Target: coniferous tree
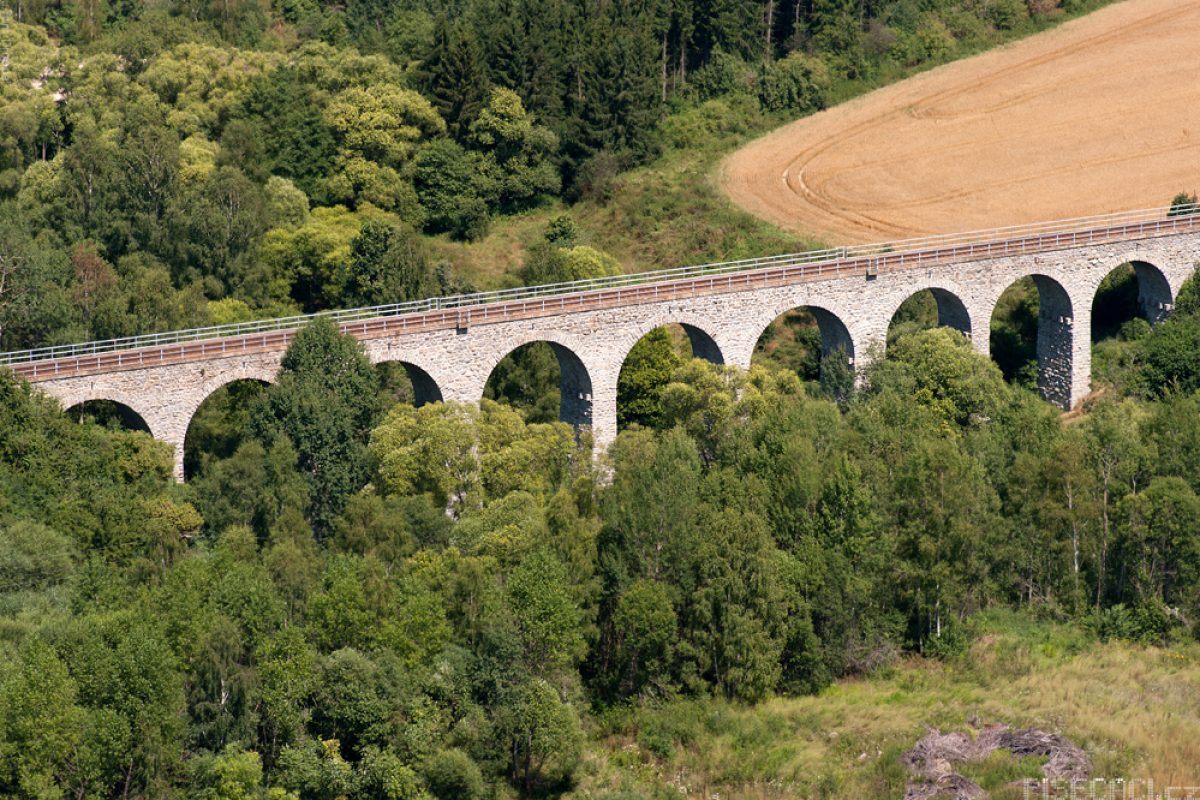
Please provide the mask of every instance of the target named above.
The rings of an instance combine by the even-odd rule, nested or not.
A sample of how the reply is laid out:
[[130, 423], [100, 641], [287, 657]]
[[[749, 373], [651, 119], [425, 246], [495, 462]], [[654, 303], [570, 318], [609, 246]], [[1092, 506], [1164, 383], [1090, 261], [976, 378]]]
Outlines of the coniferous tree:
[[448, 134], [456, 140], [463, 138], [486, 101], [487, 82], [485, 62], [477, 40], [471, 32], [452, 25], [446, 17], [440, 17], [435, 28], [432, 48], [424, 60], [418, 74], [419, 83], [439, 114], [446, 121]]
[[529, 54], [530, 44], [526, 27], [526, 16], [518, 0], [498, 4], [495, 10], [498, 19], [488, 22], [482, 40], [489, 76], [494, 85], [520, 92], [528, 81]]
[[258, 77], [249, 86], [242, 104], [242, 112], [261, 126], [261, 137], [269, 171], [291, 180], [319, 205], [325, 198], [319, 182], [331, 172], [336, 148], [334, 138], [311, 87], [304, 82], [295, 68], [283, 67]]
[[361, 488], [367, 477], [366, 441], [378, 419], [378, 376], [355, 338], [340, 333], [332, 322], [320, 317], [298, 332], [283, 357], [278, 383], [267, 391], [252, 410], [248, 432], [268, 446], [283, 437], [291, 441], [297, 455], [296, 465], [313, 490], [308, 516], [319, 535], [328, 534], [350, 495]]
[[565, 95], [569, 88], [564, 69], [564, 49], [567, 45], [564, 37], [569, 31], [568, 26], [578, 23], [570, 17], [571, 6], [564, 4], [542, 7], [527, 0], [522, 9], [528, 31], [526, 56], [527, 62], [525, 82], [518, 90], [528, 110], [537, 116], [539, 122], [560, 133], [564, 121]]

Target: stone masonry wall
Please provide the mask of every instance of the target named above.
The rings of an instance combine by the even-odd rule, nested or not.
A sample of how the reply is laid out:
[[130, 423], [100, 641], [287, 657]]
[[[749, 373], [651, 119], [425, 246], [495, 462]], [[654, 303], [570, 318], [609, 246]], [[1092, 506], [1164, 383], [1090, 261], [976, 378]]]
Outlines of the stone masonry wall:
[[[931, 288], [938, 302], [940, 321], [968, 334], [979, 353], [988, 353], [990, 316], [1003, 290], [1022, 277], [1034, 275], [1042, 300], [1037, 348], [1044, 396], [1068, 408], [1090, 390], [1090, 310], [1098, 285], [1114, 267], [1133, 261], [1139, 278], [1142, 306], [1153, 323], [1169, 314], [1174, 297], [1200, 255], [1200, 234], [1182, 234], [1106, 245], [1075, 248], [1032, 256], [1015, 256], [839, 278], [475, 326], [464, 330], [433, 330], [364, 340], [365, 350], [373, 362], [396, 361], [414, 366], [419, 400], [477, 402], [493, 369], [503, 357], [524, 343], [549, 341], [558, 356], [563, 378], [561, 417], [575, 425], [590, 425], [596, 446], [603, 449], [616, 437], [616, 378], [629, 351], [644, 334], [663, 324], [682, 323], [698, 356], [748, 369], [758, 337], [777, 316], [800, 305], [812, 308], [821, 327], [823, 351], [844, 344], [860, 370], [874, 342], [881, 353], [891, 318], [902, 303], [916, 292]], [[274, 380], [282, 352], [41, 382], [41, 387], [68, 407], [87, 400], [107, 399], [122, 403], [141, 415], [155, 437], [175, 445], [177, 477], [182, 478], [183, 443], [191, 419], [201, 402], [218, 387], [237, 379]]]

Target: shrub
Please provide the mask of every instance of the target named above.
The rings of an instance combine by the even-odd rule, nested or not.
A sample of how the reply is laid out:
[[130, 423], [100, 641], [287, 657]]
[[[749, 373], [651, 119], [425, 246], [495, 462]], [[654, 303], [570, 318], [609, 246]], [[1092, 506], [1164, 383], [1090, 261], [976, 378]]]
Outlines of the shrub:
[[430, 791], [438, 800], [478, 800], [484, 796], [485, 787], [480, 768], [461, 750], [453, 749], [441, 751], [427, 760], [423, 772], [423, 776]]
[[1198, 213], [1200, 210], [1197, 206], [1198, 199], [1195, 193], [1189, 194], [1186, 192], [1180, 192], [1172, 200], [1168, 216], [1179, 216]]
[[1145, 337], [1151, 330], [1151, 326], [1148, 321], [1140, 317], [1136, 317], [1123, 323], [1120, 329], [1119, 335], [1122, 340], [1127, 341], [1137, 341]]
[[666, 759], [670, 757], [674, 748], [674, 740], [667, 732], [660, 730], [644, 729], [638, 733], [638, 744], [645, 750], [660, 759]]
[[662, 128], [664, 139], [672, 147], [691, 150], [699, 148], [712, 149], [715, 143], [726, 141], [723, 136], [744, 134], [749, 130], [751, 121], [758, 113], [758, 105], [753, 97], [738, 94], [727, 98], [708, 100], [697, 107], [669, 117], [664, 121]]
[[753, 73], [746, 63], [736, 56], [718, 51], [712, 54], [708, 63], [692, 74], [691, 79], [692, 90], [699, 101], [707, 101], [745, 90], [751, 85]]
[[998, 29], [1007, 30], [1014, 28], [1027, 14], [1027, 8], [1022, 0], [990, 0], [984, 9], [983, 18]]
[[955, 48], [955, 39], [944, 21], [935, 15], [930, 14], [924, 17], [921, 24], [916, 33], [916, 38], [920, 46], [921, 53], [924, 59], [936, 61], [946, 58]]
[[1042, 19], [1050, 18], [1058, 13], [1060, 8], [1060, 4], [1059, 0], [1026, 0], [1028, 12], [1031, 16]]
[[1152, 395], [1161, 395], [1173, 390], [1189, 393], [1200, 387], [1200, 318], [1181, 315], [1177, 312], [1176, 316], [1153, 328], [1141, 341], [1144, 360], [1143, 379], [1146, 387]]
[[965, 629], [957, 625], [950, 624], [943, 627], [940, 636], [932, 636], [924, 640], [922, 644], [922, 655], [944, 661], [964, 657], [968, 652], [971, 644], [971, 637]]
[[758, 86], [758, 95], [762, 107], [769, 111], [794, 111], [807, 112], [822, 109], [825, 104], [825, 96], [829, 86], [829, 70], [822, 60], [799, 53], [795, 53], [771, 64], [762, 71]]
[[486, 235], [489, 219], [488, 209], [481, 196], [482, 190], [479, 166], [475, 157], [451, 139], [436, 140], [423, 148], [415, 161], [415, 172], [417, 191], [425, 216], [427, 229], [433, 233], [448, 231], [457, 239], [476, 240]]
[[612, 199], [623, 185], [619, 175], [632, 166], [633, 160], [631, 154], [602, 151], [591, 157], [581, 165], [576, 176], [572, 191], [573, 199], [594, 198], [602, 202]]

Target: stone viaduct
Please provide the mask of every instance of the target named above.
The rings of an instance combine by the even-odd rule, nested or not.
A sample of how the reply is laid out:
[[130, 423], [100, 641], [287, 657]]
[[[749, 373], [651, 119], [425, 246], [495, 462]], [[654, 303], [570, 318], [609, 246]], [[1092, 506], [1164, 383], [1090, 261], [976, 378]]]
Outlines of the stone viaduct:
[[[701, 269], [674, 279], [465, 306], [429, 310], [340, 323], [343, 330], [360, 338], [372, 362], [401, 361], [412, 379], [418, 404], [436, 400], [476, 402], [498, 361], [521, 345], [542, 340], [554, 349], [562, 371], [561, 418], [577, 426], [590, 426], [599, 449], [611, 442], [617, 432], [617, 378], [632, 345], [655, 327], [676, 322], [687, 331], [695, 356], [748, 369], [757, 340], [774, 318], [793, 308], [806, 306], [818, 320], [824, 353], [841, 345], [861, 369], [869, 352], [880, 352], [893, 314], [912, 294], [929, 289], [936, 298], [940, 323], [962, 331], [980, 353], [988, 354], [990, 317], [1001, 294], [1016, 281], [1030, 275], [1038, 287], [1041, 302], [1037, 348], [1041, 390], [1047, 399], [1067, 409], [1090, 390], [1090, 312], [1100, 282], [1116, 267], [1131, 262], [1137, 273], [1141, 309], [1153, 324], [1170, 313], [1176, 293], [1200, 257], [1200, 215], [961, 244], [893, 252], [885, 247], [810, 263], [786, 256], [761, 269]], [[182, 479], [183, 448], [190, 421], [205, 398], [224, 385], [241, 378], [272, 382], [295, 328], [38, 360], [7, 359], [13, 368], [68, 407], [92, 400], [115, 400], [140, 415], [155, 438], [175, 445], [176, 476]]]

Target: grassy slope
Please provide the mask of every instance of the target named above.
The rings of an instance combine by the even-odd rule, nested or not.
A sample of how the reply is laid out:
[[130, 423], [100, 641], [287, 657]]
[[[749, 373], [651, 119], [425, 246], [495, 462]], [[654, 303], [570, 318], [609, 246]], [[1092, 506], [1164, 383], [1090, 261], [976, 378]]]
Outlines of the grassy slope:
[[[1153, 779], [1158, 793], [1168, 786], [1200, 786], [1200, 646], [1193, 644], [1166, 650], [1117, 642], [1097, 643], [1086, 632], [1003, 611], [978, 622], [980, 634], [967, 657], [948, 663], [912, 657], [874, 677], [841, 681], [817, 697], [779, 698], [752, 708], [712, 700], [675, 702], [660, 707], [612, 714], [596, 734], [575, 797], [588, 798], [624, 788], [651, 798], [688, 797], [745, 799], [818, 797], [839, 798], [903, 798], [906, 774], [898, 758], [930, 728], [968, 730], [967, 720], [976, 714], [984, 724], [1005, 723], [1061, 732], [1092, 755], [1092, 778]], [[994, 759], [965, 772], [985, 786], [1003, 784], [1021, 777], [1040, 777], [1037, 760]], [[1022, 796], [1012, 787], [993, 792], [993, 797]]]
[[755, 136], [761, 135], [789, 120], [761, 113], [749, 97], [716, 100], [667, 118], [661, 157], [647, 165], [612, 178], [605, 198], [590, 197], [569, 208], [557, 202], [514, 216], [494, 219], [487, 237], [480, 242], [465, 244], [450, 242], [444, 237], [433, 240], [436, 256], [449, 259], [483, 290], [515, 285], [514, 271], [521, 265], [525, 249], [540, 238], [549, 220], [567, 212], [582, 229], [582, 242], [614, 255], [629, 273], [804, 250], [818, 245], [794, 238], [734, 207], [718, 190], [711, 174], [722, 157]]

